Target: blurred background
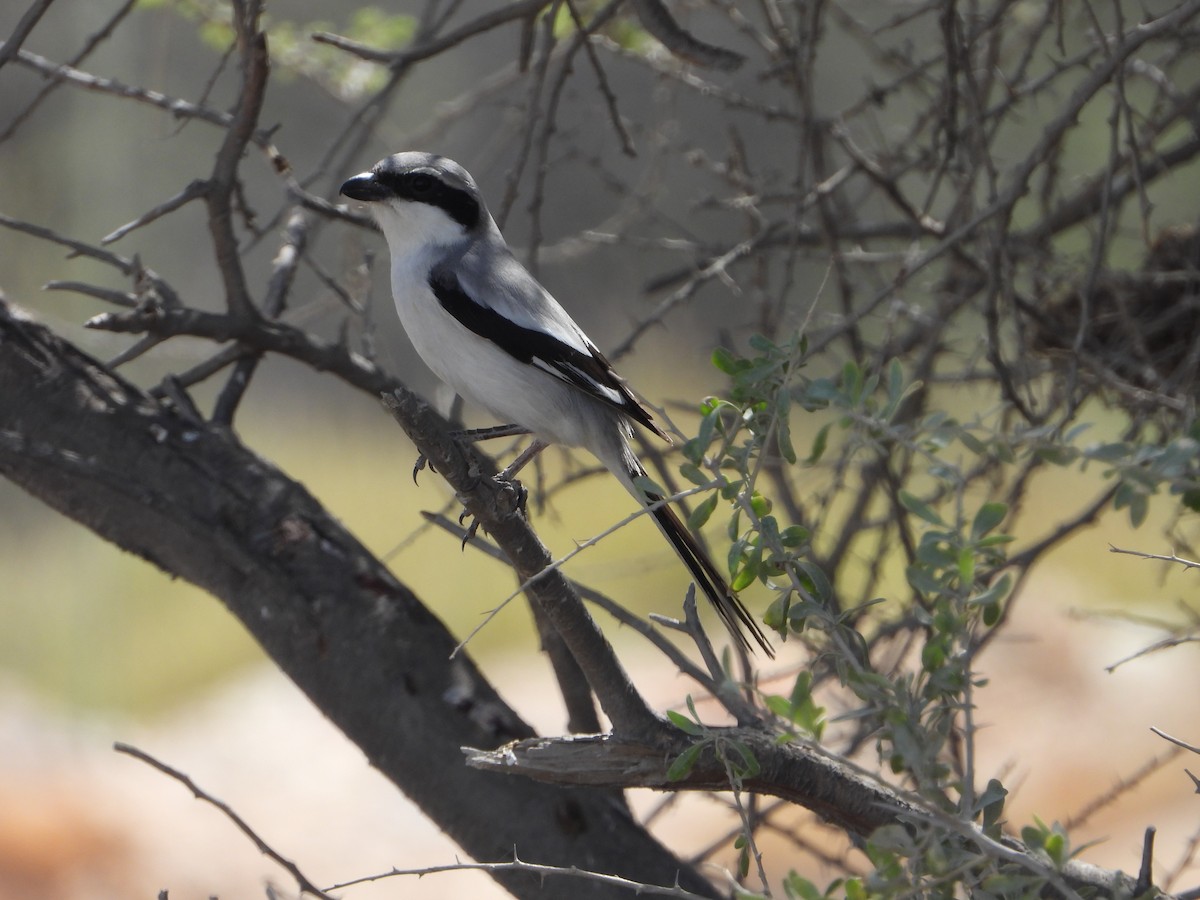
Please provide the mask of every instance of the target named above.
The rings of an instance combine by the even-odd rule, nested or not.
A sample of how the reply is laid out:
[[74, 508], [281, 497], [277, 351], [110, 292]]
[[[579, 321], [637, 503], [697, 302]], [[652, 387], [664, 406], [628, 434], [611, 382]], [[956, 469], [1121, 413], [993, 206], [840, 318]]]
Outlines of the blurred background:
[[[216, 811], [193, 800], [184, 788], [110, 748], [115, 740], [135, 744], [186, 773], [238, 811], [269, 843], [323, 885], [399, 868], [452, 863], [457, 853], [269, 663], [218, 601], [101, 541], [10, 485], [0, 481], [0, 896], [53, 898], [261, 896], [266, 882], [292, 892], [293, 885]], [[1008, 817], [1067, 821], [1169, 750], [1149, 725], [1196, 742], [1200, 666], [1187, 648], [1104, 670], [1162, 634], [1152, 619], [1178, 620], [1181, 600], [1194, 597], [1193, 574], [1107, 552], [1110, 545], [1170, 553], [1160, 535], [1174, 513], [1156, 508], [1140, 531], [1116, 515], [1077, 535], [1038, 570], [1010, 626], [980, 662], [989, 686], [979, 695], [980, 773], [999, 772], [1015, 790]], [[305, 485], [462, 637], [516, 587], [509, 571], [421, 524], [419, 510], [457, 511], [433, 472], [412, 483], [415, 450], [373, 400], [287, 360], [267, 359], [237, 417], [241, 440]], [[220, 130], [117, 97], [64, 86], [30, 107], [47, 80], [32, 68], [10, 63], [0, 70], [0, 213], [92, 244], [208, 173]], [[538, 275], [602, 348], [612, 347], [665, 295], [646, 284], [690, 261], [663, 241], [629, 246], [569, 238], [604, 229], [630, 203], [611, 184], [644, 176], [651, 185], [635, 223], [703, 220], [701, 177], [654, 156], [653, 141], [679, 139], [644, 127], [633, 134], [647, 154], [626, 159], [592, 94], [571, 85], [562, 126], [590, 153], [556, 158], [543, 199], [519, 192], [504, 225], [511, 244], [543, 243]], [[520, 90], [498, 91], [483, 115], [459, 116], [454, 105], [515, 55], [517, 28], [490, 33], [413, 73], [354, 166], [314, 178], [308, 189], [331, 198], [338, 182], [397, 149], [430, 149], [457, 159], [471, 170], [496, 211], [510, 189], [507, 168], [519, 145]], [[290, 0], [274, 6], [277, 61], [263, 122], [279, 124], [272, 139], [300, 178], [321, 170], [330, 139], [346, 130], [361, 84], [380, 77], [377, 68], [342, 57], [336, 80], [305, 71], [330, 49], [307, 43], [310, 31], [350, 32], [355, 13], [325, 3]], [[228, 72], [214, 78], [217, 4], [139, 3], [80, 66], [90, 74], [223, 108], [231, 97]], [[741, 344], [757, 328], [753, 309], [720, 283], [708, 283], [643, 338], [618, 369], [687, 433], [696, 401], [724, 383], [707, 358], [715, 342]], [[130, 339], [83, 328], [102, 303], [43, 285], [64, 278], [125, 288], [108, 268], [14, 229], [0, 229], [0, 286], [6, 298], [102, 360], [116, 356]], [[1178, 757], [1072, 835], [1103, 842], [1086, 858], [1136, 871], [1143, 827], [1156, 825], [1163, 865], [1183, 857], [1195, 832], [1195, 800]], [[473, 639], [469, 648], [500, 690], [539, 731], [558, 734], [565, 726], [522, 604], [515, 602]], [[417, 390], [448, 403], [399, 330], [380, 274], [385, 250], [377, 235], [328, 223], [320, 259], [338, 276], [374, 253], [376, 277], [363, 289], [371, 310], [353, 338]], [[185, 209], [112, 244], [165, 276], [192, 306], [219, 308], [220, 291], [199, 208]], [[619, 598], [635, 583], [665, 597], [681, 593], [684, 575], [646, 523], [637, 523], [572, 561], [570, 574]], [[671, 90], [636, 66], [614, 63], [607, 72], [632, 122], [685, 122], [696, 153], [721, 154], [723, 123], [702, 117], [696, 98]], [[591, 479], [557, 492], [535, 521], [545, 541], [560, 554], [632, 511], [626, 497]], [[22, 46], [54, 62], [68, 60], [116, 14], [119, 2], [56, 0]], [[499, 896], [486, 876], [459, 874], [365, 884], [345, 896]], [[818, 106], [837, 110], [861, 90], [861, 61], [852, 41], [835, 37], [823, 53]], [[715, 840], [731, 826], [728, 811], [700, 797], [663, 816], [666, 842], [684, 848]], [[691, 687], [610, 622], [604, 623], [654, 703], [677, 706]], [[351, 311], [313, 272], [305, 272], [289, 320], [333, 336]], [[209, 346], [176, 339], [124, 368], [125, 377], [147, 387], [208, 357]], [[1048, 524], [1101, 474], [1095, 471], [1043, 479], [1022, 516]], [[1165, 188], [1152, 195], [1161, 221], [1196, 221], [1198, 193]], [[247, 185], [247, 202], [267, 216], [282, 202], [279, 185], [263, 177]], [[797, 294], [816, 295], [827, 270], [818, 262], [797, 266]], [[556, 450], [544, 455], [547, 481], [591, 463]], [[749, 151], [765, 168], [795, 152], [763, 136]], [[1071, 148], [1082, 166], [1100, 157], [1107, 137], [1099, 111], [1095, 139]], [[12, 2], [0, 9], [0, 36], [11, 33], [27, 10]], [[250, 264], [259, 280], [268, 271], [275, 240], [264, 240]], [[783, 659], [765, 672], [784, 684], [796, 671]], [[388, 5], [388, 16], [419, 11], [420, 3]], [[194, 395], [207, 410], [215, 388], [199, 386]], [[1136, 611], [1140, 625], [1100, 614]], [[751, 95], [755, 77], [748, 73], [734, 87]], [[753, 610], [767, 601], [752, 588], [745, 597]], [[976, 400], [965, 390], [953, 402], [969, 410]], [[1025, 141], [1035, 141], [1042, 125], [1031, 119]], [[1120, 425], [1099, 415], [1098, 433]]]

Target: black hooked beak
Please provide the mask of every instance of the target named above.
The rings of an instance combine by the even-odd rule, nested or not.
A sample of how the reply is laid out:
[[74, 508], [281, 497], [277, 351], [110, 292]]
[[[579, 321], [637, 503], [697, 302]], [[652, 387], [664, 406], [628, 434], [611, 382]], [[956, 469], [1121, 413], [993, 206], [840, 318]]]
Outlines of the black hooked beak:
[[373, 202], [385, 199], [391, 194], [384, 185], [380, 183], [372, 172], [364, 172], [349, 179], [342, 184], [339, 193], [352, 199], [367, 202]]

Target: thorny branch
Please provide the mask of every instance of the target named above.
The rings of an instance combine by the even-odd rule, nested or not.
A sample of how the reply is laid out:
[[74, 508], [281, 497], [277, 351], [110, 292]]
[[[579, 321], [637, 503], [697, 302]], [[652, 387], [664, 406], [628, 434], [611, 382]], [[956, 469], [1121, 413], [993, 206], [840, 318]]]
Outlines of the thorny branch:
[[181, 783], [197, 798], [213, 806], [223, 814], [245, 835], [252, 841], [259, 852], [267, 856], [284, 868], [292, 875], [301, 891], [324, 900], [332, 900], [331, 896], [308, 879], [296, 864], [282, 856], [255, 832], [251, 826], [226, 803], [217, 799], [198, 786], [192, 778], [157, 759], [144, 751], [131, 745], [118, 742], [114, 746], [114, 750], [139, 760]]

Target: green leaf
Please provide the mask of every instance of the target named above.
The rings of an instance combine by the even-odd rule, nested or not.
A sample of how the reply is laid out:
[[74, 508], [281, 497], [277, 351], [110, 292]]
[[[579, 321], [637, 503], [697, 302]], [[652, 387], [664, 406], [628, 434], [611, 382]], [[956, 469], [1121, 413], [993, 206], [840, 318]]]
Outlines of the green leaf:
[[842, 376], [842, 383], [849, 405], [854, 406], [860, 401], [863, 389], [863, 372], [854, 362], [849, 360], [843, 365]]
[[988, 606], [996, 604], [1008, 595], [1012, 580], [1010, 573], [1005, 573], [984, 591], [970, 599], [969, 603], [980, 606]]
[[1130, 444], [1122, 442], [1115, 442], [1089, 448], [1086, 452], [1087, 458], [1099, 461], [1113, 463], [1128, 459], [1132, 454], [1133, 450]]
[[888, 369], [888, 394], [889, 400], [897, 401], [902, 397], [904, 390], [904, 377], [903, 368], [898, 359], [893, 358], [890, 363]]
[[906, 568], [906, 577], [910, 586], [919, 593], [930, 596], [936, 596], [941, 594], [944, 587], [925, 567], [917, 565], [911, 565]]
[[729, 762], [735, 774], [740, 778], [753, 778], [761, 772], [761, 765], [749, 747], [741, 741], [731, 740], [724, 744], [736, 753], [737, 759], [731, 759], [727, 753], [725, 757]]
[[793, 712], [793, 707], [789, 700], [781, 695], [767, 695], [764, 699], [764, 703], [770, 711], [781, 718], [791, 720]]
[[751, 348], [765, 355], [774, 355], [779, 348], [769, 339], [763, 335], [758, 333], [751, 335], [748, 341]]
[[690, 746], [673, 760], [667, 771], [667, 777], [669, 781], [678, 781], [687, 777], [691, 772], [706, 742], [699, 742]]
[[817, 378], [808, 383], [805, 387], [799, 398], [803, 406], [809, 411], [826, 408], [831, 400], [839, 393], [836, 385], [830, 378]]
[[694, 531], [703, 527], [709, 519], [716, 508], [719, 498], [717, 494], [713, 493], [695, 507], [692, 511], [687, 520], [687, 524], [688, 528]]
[[680, 465], [679, 470], [680, 474], [695, 485], [701, 486], [709, 484], [711, 480], [706, 473], [699, 469], [700, 468], [691, 462]]
[[975, 565], [975, 560], [974, 553], [968, 548], [963, 548], [958, 552], [957, 567], [958, 573], [961, 585], [970, 586], [974, 581]]
[[973, 453], [979, 456], [983, 456], [987, 455], [988, 449], [986, 444], [964, 428], [957, 435], [959, 441]]
[[679, 712], [674, 710], [667, 710], [667, 714], [668, 718], [676, 727], [690, 735], [697, 736], [702, 735], [702, 730], [698, 723]]
[[809, 529], [799, 525], [793, 525], [784, 529], [780, 534], [780, 541], [784, 547], [791, 548], [796, 548], [804, 545], [809, 539], [811, 535]]
[[823, 455], [827, 447], [828, 433], [833, 423], [826, 423], [816, 432], [809, 455], [804, 462], [807, 466], [815, 465]]
[[788, 875], [782, 885], [789, 900], [822, 900], [823, 896], [816, 885], [792, 871]]
[[797, 707], [810, 700], [812, 696], [811, 690], [812, 680], [812, 674], [808, 671], [803, 671], [798, 674], [790, 696], [790, 701], [793, 706]]
[[761, 550], [756, 554], [750, 556], [742, 567], [733, 578], [730, 585], [732, 591], [737, 592], [743, 590], [754, 582], [758, 575], [761, 562]]
[[[720, 420], [722, 407], [718, 406], [705, 415], [700, 424], [696, 439], [701, 448], [700, 456], [707, 452], [713, 441], [716, 433], [716, 428]], [[700, 458], [696, 458], [694, 462], [699, 463]]]
[[701, 462], [708, 447], [702, 443], [699, 438], [692, 438], [684, 442], [681, 448], [681, 452], [685, 459], [694, 464], [697, 465]]
[[821, 568], [807, 560], [798, 560], [796, 564], [801, 573], [805, 576], [804, 580], [816, 600], [827, 603], [833, 595], [832, 587], [827, 577]]
[[1144, 523], [1148, 513], [1149, 501], [1148, 495], [1144, 493], [1138, 493], [1133, 499], [1129, 506], [1130, 514], [1130, 522], [1134, 528], [1138, 528]]
[[755, 490], [752, 494], [750, 500], [751, 507], [757, 517], [761, 518], [769, 514], [772, 508], [772, 504], [770, 500]]
[[1060, 832], [1053, 832], [1046, 837], [1043, 848], [1050, 857], [1056, 867], [1061, 868], [1066, 860], [1066, 840], [1064, 835]]
[[791, 436], [790, 409], [790, 395], [785, 391], [778, 391], [775, 396], [776, 440], [780, 454], [788, 463], [794, 465], [797, 459]]
[[973, 541], [978, 541], [999, 525], [1007, 515], [1008, 507], [1004, 502], [986, 502], [977, 512], [971, 527], [971, 537]]
[[727, 375], [734, 375], [739, 370], [741, 361], [730, 351], [723, 347], [718, 347], [714, 349], [711, 357], [712, 365]]
[[945, 524], [937, 513], [929, 506], [914, 495], [904, 490], [900, 490], [898, 495], [901, 505], [911, 513], [931, 524], [945, 527]]
[[977, 800], [976, 809], [983, 812], [982, 824], [986, 833], [990, 833], [996, 829], [1000, 822], [1008, 792], [999, 780], [992, 778], [988, 783], [984, 791]]
[[938, 642], [927, 643], [923, 648], [921, 655], [923, 668], [929, 672], [934, 672], [943, 666], [946, 660], [946, 655], [945, 648]]
[[1006, 534], [994, 534], [980, 540], [976, 545], [978, 549], [984, 549], [1013, 542], [1015, 540], [1014, 536]]

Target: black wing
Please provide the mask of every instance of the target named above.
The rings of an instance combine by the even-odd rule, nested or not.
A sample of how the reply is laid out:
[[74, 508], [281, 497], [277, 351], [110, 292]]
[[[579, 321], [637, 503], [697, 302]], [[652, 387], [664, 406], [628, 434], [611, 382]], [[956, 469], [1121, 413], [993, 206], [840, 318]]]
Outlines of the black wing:
[[581, 334], [580, 339], [589, 352], [585, 353], [549, 333], [515, 323], [494, 310], [475, 301], [462, 288], [458, 280], [451, 272], [435, 270], [429, 278], [430, 287], [442, 308], [470, 331], [492, 342], [519, 361], [539, 368], [593, 397], [613, 407], [666, 440], [670, 440], [628, 388], [601, 353]]

